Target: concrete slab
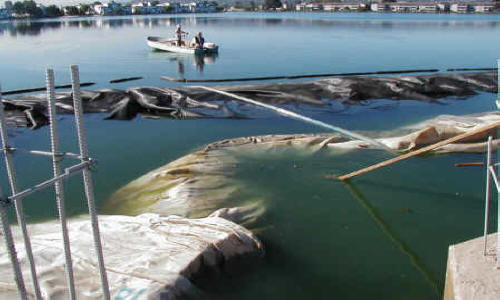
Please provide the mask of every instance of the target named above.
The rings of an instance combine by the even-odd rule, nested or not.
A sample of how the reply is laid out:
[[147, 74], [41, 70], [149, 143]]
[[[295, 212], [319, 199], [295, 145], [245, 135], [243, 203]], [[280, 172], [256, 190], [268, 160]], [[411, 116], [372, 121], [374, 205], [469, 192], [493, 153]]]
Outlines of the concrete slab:
[[444, 295], [444, 300], [455, 299], [500, 299], [500, 268], [497, 268], [495, 251], [496, 243], [496, 233], [488, 235], [487, 256], [484, 255], [484, 238], [482, 237], [471, 240], [458, 244], [449, 246], [449, 248], [445, 288]]

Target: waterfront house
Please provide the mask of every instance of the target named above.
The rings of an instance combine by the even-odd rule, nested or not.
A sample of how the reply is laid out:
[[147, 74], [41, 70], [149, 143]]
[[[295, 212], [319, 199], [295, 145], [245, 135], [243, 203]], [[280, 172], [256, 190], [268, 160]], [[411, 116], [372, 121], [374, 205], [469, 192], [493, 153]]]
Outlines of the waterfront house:
[[136, 3], [131, 5], [131, 13], [134, 14], [160, 14], [164, 13], [164, 6], [159, 5], [154, 5], [154, 3], [150, 1], [146, 2], [142, 2]]
[[438, 11], [445, 12], [449, 12], [450, 10], [450, 3], [448, 2], [441, 2], [443, 3], [438, 3], [437, 5]]
[[300, 4], [296, 4], [296, 10], [299, 11], [318, 11], [323, 10], [323, 5], [316, 3], [298, 3]]
[[418, 3], [418, 12], [425, 13], [436, 13], [439, 9], [437, 3], [433, 2], [421, 2], [423, 3]]
[[418, 12], [419, 3], [406, 3], [400, 2], [402, 3], [391, 3], [390, 6], [392, 12], [405, 13], [413, 13]]
[[0, 19], [7, 19], [11, 18], [12, 14], [10, 10], [8, 9], [0, 9]]
[[495, 8], [495, 3], [493, 2], [480, 2], [472, 4], [472, 9], [473, 7], [474, 12], [479, 13], [489, 13], [494, 12]]
[[473, 11], [472, 7], [469, 4], [461, 2], [457, 2], [459, 3], [451, 3], [450, 6], [450, 10], [451, 12], [460, 13], [468, 13]]
[[147, 7], [148, 6], [144, 4], [146, 3], [140, 2], [139, 3], [135, 3], [131, 4], [131, 10], [132, 14], [138, 14], [145, 13], [145, 7]]
[[379, 3], [375, 2], [370, 4], [370, 10], [376, 12], [382, 12], [391, 11], [391, 8], [389, 4], [385, 3]]
[[208, 1], [204, 1], [202, 2], [193, 2], [189, 3], [189, 12], [194, 13], [212, 13], [216, 11], [216, 6], [212, 4], [208, 3]]
[[94, 11], [95, 11], [97, 15], [109, 15], [118, 14], [115, 12], [120, 12], [120, 14], [123, 10], [123, 8], [120, 3], [117, 3], [113, 1], [110, 2], [101, 4], [94, 5]]
[[367, 5], [365, 3], [357, 2], [336, 2], [334, 3], [324, 3], [323, 6], [323, 10], [326, 11], [356, 11], [360, 9], [364, 9]]
[[178, 13], [180, 9], [179, 10], [180, 6], [179, 3], [176, 3], [164, 2], [156, 5], [156, 6], [161, 7], [163, 12]]
[[295, 10], [298, 11], [305, 11], [305, 5], [307, 4], [303, 3], [299, 3], [295, 5]]

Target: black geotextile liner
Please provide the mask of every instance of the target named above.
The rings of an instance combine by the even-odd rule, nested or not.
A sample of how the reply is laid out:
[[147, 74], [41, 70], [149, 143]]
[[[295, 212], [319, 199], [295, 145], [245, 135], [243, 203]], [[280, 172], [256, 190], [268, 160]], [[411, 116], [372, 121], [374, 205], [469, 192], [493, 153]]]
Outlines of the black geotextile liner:
[[[345, 105], [362, 105], [368, 100], [386, 99], [393, 100], [413, 100], [439, 103], [439, 99], [450, 97], [461, 99], [474, 95], [479, 91], [495, 93], [497, 89], [497, 73], [493, 72], [484, 73], [449, 73], [415, 76], [373, 77], [334, 77], [308, 82], [295, 82], [249, 85], [228, 85], [211, 87], [277, 106], [294, 106], [307, 105], [321, 107], [326, 110], [332, 109], [332, 103], [339, 102]], [[107, 119], [129, 120], [135, 118], [138, 114], [147, 117], [160, 117], [178, 119], [203, 118], [253, 118], [266, 115], [261, 109], [225, 96], [195, 87], [167, 88], [139, 87], [123, 91], [108, 89], [96, 91], [82, 91], [82, 97], [84, 113], [108, 113]], [[13, 98], [3, 99], [8, 125], [35, 128], [48, 124], [46, 94], [26, 95]], [[73, 113], [72, 96], [70, 92], [56, 93], [57, 113]]]

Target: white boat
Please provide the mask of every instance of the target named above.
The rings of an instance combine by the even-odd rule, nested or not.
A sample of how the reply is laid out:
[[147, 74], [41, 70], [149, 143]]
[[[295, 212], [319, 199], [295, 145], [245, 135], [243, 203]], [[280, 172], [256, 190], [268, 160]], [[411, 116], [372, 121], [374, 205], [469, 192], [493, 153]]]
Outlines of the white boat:
[[147, 45], [155, 49], [171, 52], [183, 53], [192, 54], [197, 54], [216, 53], [218, 50], [218, 45], [211, 43], [205, 42], [203, 48], [195, 48], [193, 41], [183, 41], [185, 45], [179, 46], [177, 44], [177, 39], [173, 38], [149, 37], [147, 39]]

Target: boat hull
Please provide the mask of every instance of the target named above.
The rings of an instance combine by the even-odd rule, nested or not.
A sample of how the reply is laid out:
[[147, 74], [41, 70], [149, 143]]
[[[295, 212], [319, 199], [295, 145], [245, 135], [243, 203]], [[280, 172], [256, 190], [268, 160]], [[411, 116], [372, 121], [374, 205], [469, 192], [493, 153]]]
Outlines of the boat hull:
[[148, 46], [155, 49], [170, 52], [180, 53], [193, 54], [199, 54], [214, 53], [218, 52], [218, 46], [214, 44], [209, 48], [204, 48], [202, 49], [193, 47], [179, 46], [176, 45], [176, 39], [167, 39], [156, 37], [148, 37], [147, 42]]

